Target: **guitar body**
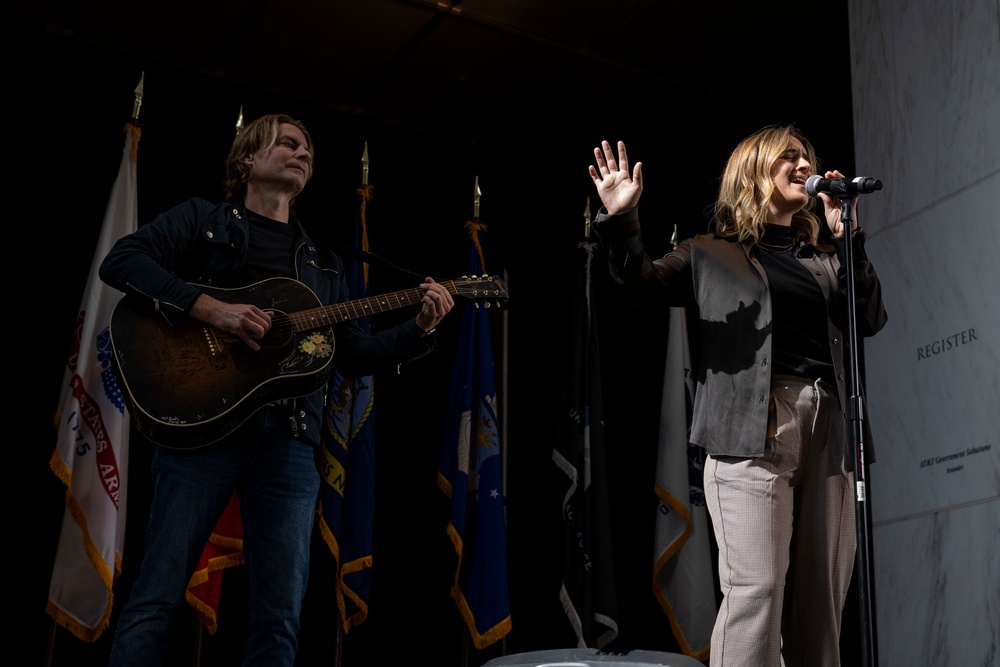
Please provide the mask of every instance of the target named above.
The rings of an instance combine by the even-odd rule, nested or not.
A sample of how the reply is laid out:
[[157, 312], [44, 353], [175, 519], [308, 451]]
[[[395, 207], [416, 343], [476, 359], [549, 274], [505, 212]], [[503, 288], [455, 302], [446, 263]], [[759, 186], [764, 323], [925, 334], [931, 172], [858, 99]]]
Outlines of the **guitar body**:
[[288, 315], [323, 306], [309, 288], [294, 279], [274, 278], [241, 288], [225, 289], [198, 286], [204, 293], [227, 303], [251, 303], [272, 314], [272, 327], [261, 341], [261, 351], [253, 351], [237, 338], [191, 319], [187, 326], [171, 327], [157, 311], [142, 312], [129, 306], [127, 298], [119, 302], [112, 315], [110, 329], [117, 376], [134, 423], [139, 431], [161, 446], [184, 449], [205, 446], [228, 434], [267, 402], [306, 395], [324, 386], [332, 366], [334, 339], [332, 324], [318, 323], [295, 332]]

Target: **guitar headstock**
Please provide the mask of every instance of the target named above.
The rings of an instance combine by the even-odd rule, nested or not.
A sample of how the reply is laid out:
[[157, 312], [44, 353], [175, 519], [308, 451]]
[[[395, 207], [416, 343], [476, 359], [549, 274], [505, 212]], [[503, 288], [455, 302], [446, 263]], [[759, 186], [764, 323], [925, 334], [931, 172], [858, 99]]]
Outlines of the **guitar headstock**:
[[508, 296], [506, 286], [499, 276], [479, 277], [473, 275], [454, 280], [455, 290], [456, 295], [475, 300], [485, 300], [485, 306], [489, 308], [494, 301], [498, 307], [507, 300]]

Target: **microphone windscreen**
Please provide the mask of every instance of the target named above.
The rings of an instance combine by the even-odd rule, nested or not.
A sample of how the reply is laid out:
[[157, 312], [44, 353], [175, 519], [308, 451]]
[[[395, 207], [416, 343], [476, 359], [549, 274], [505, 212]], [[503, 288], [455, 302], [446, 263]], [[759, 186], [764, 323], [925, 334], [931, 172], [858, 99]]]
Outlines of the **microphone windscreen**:
[[805, 188], [808, 194], [814, 197], [825, 187], [829, 187], [828, 180], [819, 175], [812, 175], [806, 180]]

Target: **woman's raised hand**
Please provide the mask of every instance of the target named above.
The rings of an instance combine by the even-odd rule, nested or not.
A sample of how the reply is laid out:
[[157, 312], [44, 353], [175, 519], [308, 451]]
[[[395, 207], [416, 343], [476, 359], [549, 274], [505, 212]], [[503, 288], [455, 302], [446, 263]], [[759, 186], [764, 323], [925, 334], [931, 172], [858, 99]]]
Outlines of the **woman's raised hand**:
[[617, 142], [618, 156], [616, 161], [609, 142], [603, 140], [601, 146], [595, 147], [594, 153], [597, 166], [590, 165], [589, 172], [597, 188], [598, 194], [608, 214], [619, 214], [634, 208], [638, 203], [642, 190], [641, 162], [636, 162], [632, 174], [629, 173], [628, 160], [624, 142]]

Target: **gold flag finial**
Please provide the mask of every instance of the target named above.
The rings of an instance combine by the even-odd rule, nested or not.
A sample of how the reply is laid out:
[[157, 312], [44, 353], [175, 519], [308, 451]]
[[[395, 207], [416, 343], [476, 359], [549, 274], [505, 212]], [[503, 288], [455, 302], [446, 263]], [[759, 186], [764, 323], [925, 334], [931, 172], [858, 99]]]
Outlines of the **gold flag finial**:
[[362, 185], [368, 185], [369, 167], [369, 162], [367, 140], [364, 145], [364, 151], [361, 159], [362, 165]]
[[235, 127], [237, 136], [244, 128], [243, 107], [241, 104], [238, 117]]
[[474, 219], [478, 219], [480, 215], [480, 207], [481, 191], [477, 175], [475, 180], [474, 195]]
[[584, 231], [584, 236], [585, 240], [590, 240], [591, 224], [591, 213], [589, 197], [587, 197], [586, 202], [584, 213], [584, 220], [585, 224]]
[[134, 92], [135, 98], [132, 115], [132, 121], [138, 121], [139, 113], [142, 101], [144, 78], [144, 70], [141, 74], [138, 84]]

